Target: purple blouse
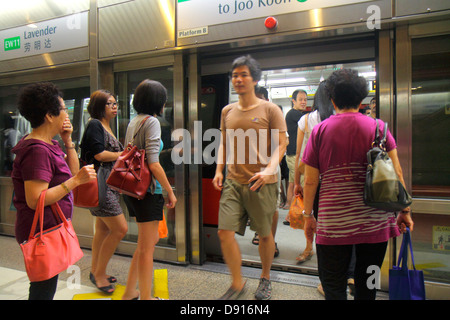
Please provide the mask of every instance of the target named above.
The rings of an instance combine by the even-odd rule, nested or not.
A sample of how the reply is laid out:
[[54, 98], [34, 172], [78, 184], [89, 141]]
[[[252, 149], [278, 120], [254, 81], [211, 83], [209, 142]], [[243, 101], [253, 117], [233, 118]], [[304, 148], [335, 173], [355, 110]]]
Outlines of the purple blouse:
[[[13, 166], [12, 177], [15, 195], [13, 201], [17, 211], [15, 230], [16, 239], [19, 244], [28, 239], [35, 211], [27, 206], [25, 197], [24, 182], [28, 180], [42, 180], [48, 182], [50, 188], [60, 184], [73, 176], [64, 158], [65, 155], [56, 140], [52, 140], [53, 144], [51, 145], [40, 140], [32, 139], [25, 140], [25, 135], [12, 150], [16, 155]], [[73, 206], [72, 193], [70, 193], [57, 202], [66, 217], [71, 219]], [[52, 213], [50, 206], [44, 208], [44, 230], [52, 227], [58, 224]]]
[[[363, 201], [363, 194], [367, 161], [367, 153], [375, 136], [376, 121], [374, 119], [359, 113], [346, 113], [334, 115], [314, 127], [303, 155], [302, 161], [307, 164], [318, 169], [321, 176], [321, 185], [319, 195], [319, 206], [316, 243], [326, 245], [340, 245], [384, 242], [393, 237], [398, 236], [399, 232], [394, 213], [390, 213], [366, 206]], [[397, 147], [394, 139], [388, 129], [386, 143], [386, 148], [389, 152]], [[379, 120], [382, 134], [385, 125], [383, 121]]]

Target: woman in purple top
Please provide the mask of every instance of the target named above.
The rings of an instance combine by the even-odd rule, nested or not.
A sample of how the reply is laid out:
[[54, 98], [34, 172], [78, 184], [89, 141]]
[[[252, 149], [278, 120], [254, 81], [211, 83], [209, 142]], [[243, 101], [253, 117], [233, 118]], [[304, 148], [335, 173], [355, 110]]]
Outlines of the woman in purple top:
[[[21, 92], [18, 102], [18, 108], [21, 115], [30, 122], [32, 129], [31, 133], [22, 138], [12, 150], [16, 155], [13, 165], [12, 176], [15, 194], [13, 201], [17, 211], [15, 230], [16, 240], [21, 243], [27, 240], [30, 231], [38, 200], [42, 191], [48, 189], [45, 200], [44, 221], [44, 229], [50, 228], [58, 224], [49, 206], [57, 201], [67, 219], [71, 218], [73, 205], [71, 190], [81, 184], [85, 183], [94, 178], [96, 174], [92, 166], [87, 166], [80, 169], [77, 155], [71, 137], [73, 129], [69, 119], [61, 93], [53, 83], [37, 83], [25, 87]], [[47, 280], [30, 283], [29, 300], [51, 300], [55, 294], [58, 276]], [[52, 138], [59, 134], [66, 148], [66, 155], [61, 149], [57, 141]]]
[[[306, 166], [304, 193], [304, 204], [305, 228], [309, 238], [316, 231], [317, 252], [319, 276], [327, 299], [346, 299], [347, 278], [346, 274], [351, 257], [353, 244], [356, 251], [355, 282], [355, 299], [375, 299], [376, 290], [368, 288], [367, 283], [368, 277], [373, 276], [373, 272], [368, 272], [368, 266], [377, 266], [381, 268], [389, 239], [397, 236], [408, 227], [412, 230], [413, 224], [408, 208], [401, 212], [396, 220], [395, 214], [366, 206], [363, 201], [363, 193], [367, 160], [366, 155], [375, 137], [376, 120], [359, 113], [359, 106], [368, 93], [366, 80], [352, 70], [340, 70], [333, 73], [327, 80], [327, 89], [337, 113], [314, 127], [307, 145], [302, 159]], [[402, 172], [397, 154], [396, 143], [388, 130], [386, 142], [387, 151], [394, 164], [397, 174], [404, 185]], [[314, 199], [320, 175], [321, 187], [319, 193], [319, 205], [317, 226], [312, 211]], [[379, 120], [382, 131], [385, 123]]]

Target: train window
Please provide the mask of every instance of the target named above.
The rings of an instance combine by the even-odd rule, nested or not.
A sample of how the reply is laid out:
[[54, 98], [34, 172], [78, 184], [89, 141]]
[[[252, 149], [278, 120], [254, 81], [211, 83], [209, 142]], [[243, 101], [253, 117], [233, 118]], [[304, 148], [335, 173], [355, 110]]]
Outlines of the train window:
[[[450, 155], [449, 145], [450, 141], [450, 80], [448, 76], [450, 72], [450, 35], [444, 35], [433, 37], [411, 39], [412, 58], [411, 104], [412, 116], [412, 190], [415, 198], [427, 199], [428, 206], [446, 202], [450, 197], [450, 170], [448, 166]], [[417, 253], [415, 260], [417, 268], [424, 270], [425, 280], [450, 283], [449, 255], [450, 251], [450, 224], [447, 207], [443, 211], [423, 213], [419, 209], [413, 212], [414, 225], [413, 240], [413, 245]]]
[[448, 76], [450, 72], [450, 35], [412, 39], [412, 83], [411, 87], [412, 119], [412, 180], [414, 196], [437, 197], [450, 197], [450, 169], [448, 165], [450, 157], [450, 151], [448, 147], [450, 143], [450, 80]]
[[[139, 83], [145, 79], [155, 80], [161, 82], [167, 90], [168, 94], [168, 99], [163, 110], [162, 115], [157, 117], [161, 125], [161, 136], [163, 144], [163, 149], [160, 154], [160, 163], [164, 170], [173, 188], [175, 184], [175, 171], [174, 164], [171, 159], [171, 151], [173, 146], [171, 138], [171, 134], [174, 126], [174, 101], [173, 66], [165, 66], [148, 69], [120, 72], [115, 73], [115, 92], [118, 103], [120, 107], [117, 119], [118, 123], [118, 130], [117, 135], [120, 141], [124, 142], [127, 128], [129, 121], [137, 114], [133, 107], [133, 98], [134, 92]], [[169, 230], [168, 238], [161, 239], [158, 244], [161, 245], [175, 246], [175, 210], [165, 208], [164, 212]], [[137, 227], [133, 218], [130, 218], [125, 210], [129, 224], [129, 231], [124, 240], [135, 241], [137, 238]], [[162, 194], [165, 195], [164, 189]]]
[[[21, 88], [27, 84], [0, 87], [0, 106], [2, 113], [2, 120], [0, 123], [0, 176], [11, 176], [12, 164], [14, 157], [11, 150], [21, 138], [31, 132], [31, 127], [28, 121], [20, 115], [17, 109], [17, 96]], [[74, 128], [72, 139], [77, 144], [79, 140], [81, 126], [80, 117], [83, 100], [90, 95], [89, 77], [51, 81], [60, 88], [63, 93], [65, 103], [68, 110], [69, 116]]]

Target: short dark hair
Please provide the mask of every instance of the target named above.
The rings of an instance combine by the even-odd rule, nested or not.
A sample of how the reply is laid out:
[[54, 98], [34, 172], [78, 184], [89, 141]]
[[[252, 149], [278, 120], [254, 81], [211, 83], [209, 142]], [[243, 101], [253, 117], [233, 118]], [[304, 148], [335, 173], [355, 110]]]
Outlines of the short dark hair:
[[152, 80], [144, 79], [138, 86], [135, 91], [133, 99], [133, 107], [138, 113], [142, 113], [150, 115], [161, 115], [164, 106], [167, 100], [167, 90], [160, 82]]
[[[305, 94], [307, 98], [308, 95], [306, 91], [302, 89], [299, 89], [295, 90], [292, 94], [292, 98], [291, 100], [296, 100], [297, 98], [298, 93], [300, 93], [300, 92]], [[291, 104], [293, 108], [293, 102], [291, 101]]]
[[247, 56], [241, 56], [235, 59], [232, 64], [231, 72], [236, 68], [242, 66], [247, 66], [254, 81], [258, 82], [261, 78], [262, 71], [261, 70], [259, 63], [253, 58], [249, 55], [245, 55]]
[[21, 115], [30, 122], [32, 128], [36, 128], [40, 126], [44, 123], [46, 114], [49, 114], [55, 116], [59, 116], [61, 109], [61, 104], [60, 99], [64, 96], [57, 86], [50, 82], [41, 82], [28, 85], [21, 90], [18, 97], [17, 107]]
[[268, 91], [266, 88], [256, 85], [255, 88], [255, 94], [258, 95], [258, 94], [263, 95], [266, 100], [269, 100], [269, 96]]
[[108, 100], [112, 95], [112, 93], [106, 90], [97, 90], [92, 93], [90, 97], [89, 103], [87, 107], [87, 110], [92, 118], [100, 120], [105, 117], [105, 110]]
[[326, 81], [326, 88], [330, 97], [339, 109], [353, 109], [358, 108], [362, 100], [368, 95], [367, 80], [363, 77], [358, 75], [357, 70], [347, 69], [344, 69], [333, 72]]

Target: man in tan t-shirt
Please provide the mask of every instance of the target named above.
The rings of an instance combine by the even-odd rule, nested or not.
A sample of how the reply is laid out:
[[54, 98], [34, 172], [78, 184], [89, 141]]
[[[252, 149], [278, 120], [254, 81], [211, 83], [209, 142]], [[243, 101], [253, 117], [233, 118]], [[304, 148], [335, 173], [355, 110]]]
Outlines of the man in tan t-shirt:
[[[248, 217], [250, 221], [250, 228], [260, 234], [259, 251], [262, 264], [262, 272], [259, 286], [255, 294], [256, 299], [270, 299], [271, 295], [270, 270], [274, 254], [275, 244], [271, 230], [273, 214], [276, 210], [278, 193], [277, 180], [277, 170], [286, 148], [286, 124], [281, 110], [277, 105], [260, 99], [255, 94], [254, 87], [260, 79], [261, 71], [257, 62], [249, 56], [244, 56], [236, 59], [232, 66], [232, 84], [239, 97], [239, 101], [226, 106], [222, 111], [221, 122], [222, 137], [218, 155], [216, 172], [213, 182], [215, 188], [222, 191], [219, 209], [219, 220], [218, 233], [224, 258], [230, 270], [232, 277], [232, 282], [231, 286], [221, 299], [238, 299], [245, 291], [245, 282], [242, 278], [241, 271], [241, 258], [239, 246], [235, 238], [235, 233], [244, 234]], [[227, 178], [224, 183], [223, 171], [227, 163]]]

